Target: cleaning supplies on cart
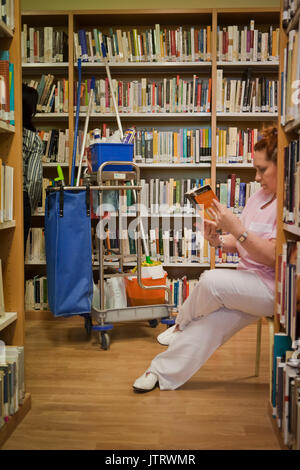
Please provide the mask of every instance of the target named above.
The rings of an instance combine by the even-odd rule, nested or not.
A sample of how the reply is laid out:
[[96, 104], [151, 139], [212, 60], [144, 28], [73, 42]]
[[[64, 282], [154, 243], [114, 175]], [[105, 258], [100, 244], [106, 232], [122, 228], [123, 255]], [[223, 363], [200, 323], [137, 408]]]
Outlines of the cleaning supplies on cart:
[[[155, 305], [164, 304], [166, 301], [165, 297], [166, 293], [165, 289], [143, 289], [138, 283], [137, 277], [135, 273], [137, 268], [133, 268], [133, 275], [125, 279], [126, 290], [128, 305], [130, 306]], [[157, 261], [152, 261], [151, 263], [143, 262], [141, 266], [141, 276], [143, 285], [148, 286], [166, 286], [167, 272], [163, 269], [163, 265]]]
[[[121, 277], [114, 277], [107, 279], [104, 283], [104, 309], [106, 310], [110, 309], [125, 308], [127, 307], [127, 299], [124, 279]], [[94, 308], [101, 309], [100, 298], [99, 289], [94, 282], [93, 287], [93, 299], [92, 303]]]

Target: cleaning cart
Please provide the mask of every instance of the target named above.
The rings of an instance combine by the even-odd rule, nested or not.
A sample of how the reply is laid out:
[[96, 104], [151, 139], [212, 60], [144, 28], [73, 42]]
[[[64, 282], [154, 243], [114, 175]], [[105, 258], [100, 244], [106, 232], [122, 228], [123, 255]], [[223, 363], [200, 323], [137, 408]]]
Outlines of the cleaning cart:
[[[144, 285], [142, 278], [142, 243], [143, 241], [145, 254], [147, 255], [147, 249], [140, 209], [140, 194], [141, 190], [140, 179], [140, 172], [139, 168], [135, 163], [131, 162], [132, 171], [122, 171], [121, 168], [128, 169], [128, 162], [114, 161], [108, 161], [101, 164], [97, 173], [97, 177], [99, 200], [99, 207], [102, 208], [104, 192], [110, 190], [121, 192], [131, 190], [136, 196], [136, 215], [138, 223], [136, 265], [136, 278], [139, 289], [143, 289], [147, 293], [144, 297], [144, 301], [145, 305], [137, 305], [125, 306], [121, 308], [105, 308], [105, 301], [104, 284], [106, 279], [114, 277], [128, 278], [129, 281], [133, 276], [133, 272], [125, 272], [124, 254], [122, 248], [122, 244], [120, 244], [119, 252], [112, 255], [112, 258], [117, 265], [114, 274], [111, 273], [107, 274], [107, 260], [109, 259], [105, 253], [103, 240], [98, 239], [99, 275], [98, 290], [99, 288], [99, 296], [94, 295], [91, 313], [92, 319], [98, 325], [93, 325], [92, 329], [98, 332], [100, 346], [105, 350], [109, 348], [110, 342], [109, 331], [113, 328], [113, 324], [117, 322], [137, 321], [148, 320], [151, 326], [156, 326], [159, 319], [168, 326], [174, 324], [174, 307], [171, 302], [171, 292], [165, 283], [161, 285]], [[117, 165], [118, 171], [106, 171], [108, 165]], [[153, 304], [153, 298], [159, 299], [160, 303]], [[108, 180], [114, 183], [108, 186], [104, 184]], [[120, 208], [119, 217], [122, 217], [122, 212]], [[132, 185], [125, 185], [129, 181]], [[158, 284], [154, 282], [151, 284]]]

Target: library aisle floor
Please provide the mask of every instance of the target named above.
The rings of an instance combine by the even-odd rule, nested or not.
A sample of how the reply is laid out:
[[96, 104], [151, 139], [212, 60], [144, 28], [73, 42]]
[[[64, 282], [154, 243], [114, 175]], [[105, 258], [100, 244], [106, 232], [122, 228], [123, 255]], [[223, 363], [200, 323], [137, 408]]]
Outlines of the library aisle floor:
[[32, 394], [32, 409], [3, 446], [2, 450], [79, 450], [108, 449], [123, 450], [156, 449], [200, 449], [221, 450], [236, 449], [281, 449], [271, 422], [268, 404], [268, 326], [263, 324], [260, 378], [254, 377], [256, 334], [256, 325], [252, 325], [241, 331], [215, 353], [200, 371], [187, 383], [176, 391], [161, 391], [157, 388], [149, 394], [135, 394], [132, 390], [132, 382], [143, 372], [153, 356], [165, 348], [156, 342], [156, 335], [166, 328], [162, 325], [152, 329], [146, 322], [115, 324], [111, 334], [111, 348], [107, 351], [100, 349], [96, 336], [87, 337], [82, 318], [76, 317], [66, 319], [26, 320], [26, 347], [27, 390]]

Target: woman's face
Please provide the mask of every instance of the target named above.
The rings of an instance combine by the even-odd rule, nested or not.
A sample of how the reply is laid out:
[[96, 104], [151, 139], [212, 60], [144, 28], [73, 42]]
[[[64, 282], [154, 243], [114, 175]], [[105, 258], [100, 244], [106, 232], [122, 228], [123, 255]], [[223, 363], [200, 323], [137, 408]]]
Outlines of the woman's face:
[[271, 161], [266, 159], [266, 150], [261, 150], [254, 153], [254, 166], [256, 169], [256, 173], [255, 180], [260, 183], [262, 188], [266, 194], [276, 194], [277, 186], [277, 168], [276, 164]]

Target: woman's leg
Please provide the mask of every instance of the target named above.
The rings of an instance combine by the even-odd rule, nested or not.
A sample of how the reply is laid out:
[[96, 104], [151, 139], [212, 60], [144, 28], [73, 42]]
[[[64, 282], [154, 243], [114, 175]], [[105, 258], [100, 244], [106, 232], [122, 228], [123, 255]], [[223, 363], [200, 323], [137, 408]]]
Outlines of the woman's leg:
[[171, 343], [167, 350], [157, 355], [152, 361], [150, 367], [146, 370], [155, 374], [158, 378], [159, 386], [161, 390], [172, 390], [177, 388], [189, 380], [209, 358], [213, 353], [218, 348], [237, 332], [248, 325], [257, 321], [257, 317], [239, 311], [222, 308], [205, 317], [194, 320], [187, 325], [184, 331], [176, 333], [176, 340]]
[[214, 270], [206, 271], [202, 274], [198, 283], [195, 287], [190, 295], [179, 310], [176, 322], [182, 331], [193, 319], [205, 316], [214, 312], [222, 307], [232, 310], [237, 310], [252, 315], [259, 316], [272, 316], [274, 305], [274, 295], [254, 272], [238, 270], [222, 269], [216, 269]]

